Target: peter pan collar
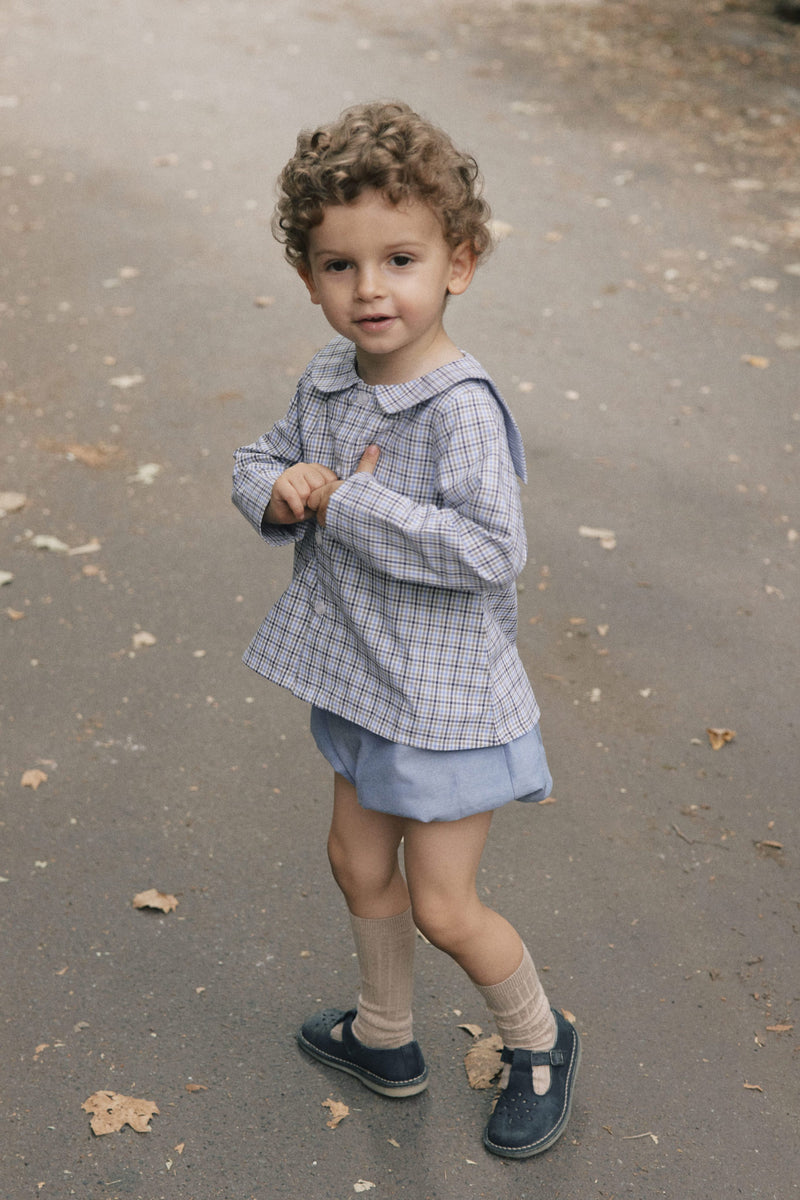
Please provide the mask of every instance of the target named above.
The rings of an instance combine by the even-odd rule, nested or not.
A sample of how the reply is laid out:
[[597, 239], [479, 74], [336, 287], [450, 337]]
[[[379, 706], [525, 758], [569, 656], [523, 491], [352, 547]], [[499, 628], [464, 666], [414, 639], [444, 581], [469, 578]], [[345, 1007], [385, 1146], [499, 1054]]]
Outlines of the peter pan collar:
[[354, 343], [338, 335], [313, 358], [307, 370], [307, 377], [313, 386], [324, 393], [335, 394], [355, 388], [373, 395], [376, 403], [386, 414], [396, 414], [411, 408], [440, 394], [461, 383], [479, 381], [487, 386], [498, 403], [504, 418], [509, 448], [516, 473], [525, 482], [527, 478], [525, 452], [520, 431], [508, 407], [491, 378], [479, 362], [466, 352], [459, 359], [437, 368], [420, 378], [399, 384], [383, 385], [368, 385], [357, 375]]

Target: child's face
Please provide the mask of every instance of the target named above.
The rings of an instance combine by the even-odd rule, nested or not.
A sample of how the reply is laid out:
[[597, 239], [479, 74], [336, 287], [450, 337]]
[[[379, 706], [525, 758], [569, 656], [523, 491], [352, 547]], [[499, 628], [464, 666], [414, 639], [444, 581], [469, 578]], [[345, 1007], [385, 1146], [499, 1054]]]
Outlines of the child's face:
[[299, 270], [314, 303], [321, 306], [330, 326], [356, 344], [359, 373], [367, 383], [404, 383], [454, 359], [458, 352], [443, 329], [442, 320], [447, 295], [465, 292], [475, 270], [475, 257], [469, 246], [449, 247], [435, 212], [419, 200], [396, 206], [375, 190], [367, 190], [350, 204], [326, 207], [322, 222], [311, 230], [308, 249], [309, 267]]

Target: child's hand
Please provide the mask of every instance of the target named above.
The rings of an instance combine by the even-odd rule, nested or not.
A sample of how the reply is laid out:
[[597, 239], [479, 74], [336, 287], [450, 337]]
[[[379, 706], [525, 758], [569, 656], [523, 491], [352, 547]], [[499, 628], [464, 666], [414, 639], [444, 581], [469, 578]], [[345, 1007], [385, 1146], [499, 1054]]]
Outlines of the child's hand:
[[[333, 480], [329, 480], [312, 492], [307, 501], [308, 507], [315, 513], [317, 522], [320, 526], [325, 527], [327, 508], [331, 494], [344, 482], [334, 476]], [[361, 472], [374, 473], [380, 454], [380, 448], [375, 445], [369, 445], [365, 451], [356, 469], [356, 473]]]
[[280, 475], [273, 486], [271, 497], [264, 516], [265, 523], [274, 524], [292, 524], [314, 516], [314, 510], [307, 504], [311, 495], [325, 486], [337, 482], [338, 478], [331, 469], [321, 464], [301, 462], [289, 468]]

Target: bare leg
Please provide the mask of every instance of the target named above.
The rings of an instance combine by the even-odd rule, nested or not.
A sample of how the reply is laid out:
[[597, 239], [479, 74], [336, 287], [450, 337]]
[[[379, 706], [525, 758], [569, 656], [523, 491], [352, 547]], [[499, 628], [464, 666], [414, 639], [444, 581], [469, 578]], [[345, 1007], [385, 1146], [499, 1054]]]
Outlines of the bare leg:
[[[398, 852], [404, 824], [398, 818], [361, 809], [353, 786], [337, 773], [335, 780], [333, 817], [329, 839], [329, 856], [335, 877], [347, 901], [361, 977], [356, 1016], [351, 1030], [361, 1044], [380, 1049], [391, 1049], [409, 1044], [413, 1038], [412, 1002], [413, 994], [413, 964], [416, 935], [406, 884], [399, 867]], [[330, 1032], [337, 1041], [341, 1036], [341, 1024]]]
[[523, 953], [522, 941], [516, 931], [506, 919], [483, 904], [477, 895], [475, 880], [492, 817], [490, 811], [451, 822], [422, 823], [408, 820], [405, 831], [405, 862], [416, 925], [431, 942], [454, 958], [476, 984], [495, 984], [508, 978], [520, 965]]
[[[475, 886], [476, 875], [491, 820], [491, 812], [456, 821], [426, 824], [408, 821], [405, 836], [405, 860], [415, 922], [429, 940], [452, 956], [470, 977], [486, 1001], [507, 1047], [546, 1051], [555, 1044], [556, 1026], [550, 1007], [532, 961], [516, 931], [507, 920], [480, 902]], [[550, 1086], [550, 1068], [537, 1066], [532, 1069], [534, 1088], [543, 1094]], [[509, 1078], [507, 1069], [502, 1084]]]
[[354, 787], [336, 772], [334, 786], [334, 806], [328, 841], [328, 853], [334, 878], [344, 895], [349, 909], [354, 916], [366, 918], [379, 918], [397, 915], [409, 907], [409, 893], [398, 862], [398, 850], [403, 837], [405, 823], [401, 818], [364, 809], [359, 805]]

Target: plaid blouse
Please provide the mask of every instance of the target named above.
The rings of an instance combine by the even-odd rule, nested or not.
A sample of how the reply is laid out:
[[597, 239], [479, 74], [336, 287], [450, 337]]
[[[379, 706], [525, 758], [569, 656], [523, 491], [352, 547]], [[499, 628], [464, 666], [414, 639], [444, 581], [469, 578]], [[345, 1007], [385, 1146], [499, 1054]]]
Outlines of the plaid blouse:
[[[516, 473], [526, 479], [524, 450], [517, 425], [485, 370], [469, 354], [407, 384], [368, 386], [357, 376], [353, 343], [339, 336], [313, 358], [301, 379], [288, 414], [269, 433], [235, 452], [233, 501], [268, 544], [295, 542], [293, 581], [257, 631], [243, 658], [249, 667], [300, 697], [396, 742], [434, 750], [466, 749], [506, 743], [534, 728], [540, 712], [516, 649], [516, 578], [525, 563], [526, 545]], [[262, 523], [274, 482], [285, 469], [301, 461], [323, 463], [345, 481], [330, 497], [324, 529], [311, 519], [285, 526]], [[354, 472], [365, 448], [374, 442], [381, 450], [375, 473]]]

